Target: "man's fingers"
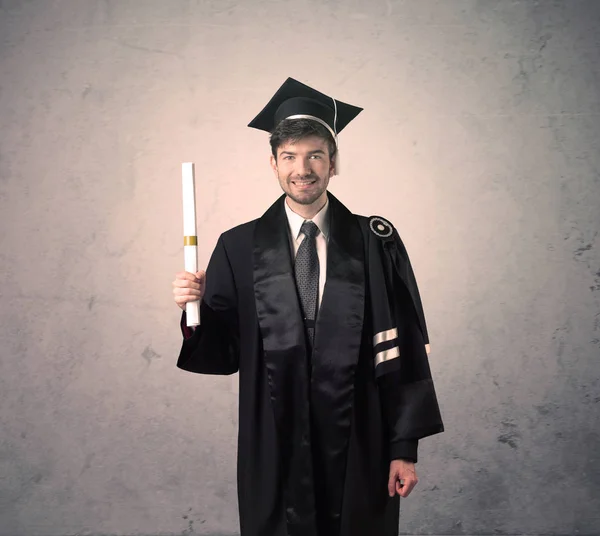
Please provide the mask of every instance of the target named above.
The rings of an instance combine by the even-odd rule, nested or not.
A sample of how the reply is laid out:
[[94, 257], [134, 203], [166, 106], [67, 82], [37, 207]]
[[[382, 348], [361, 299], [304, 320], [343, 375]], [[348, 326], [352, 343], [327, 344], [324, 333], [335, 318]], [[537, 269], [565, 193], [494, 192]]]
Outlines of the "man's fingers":
[[397, 475], [395, 474], [390, 474], [388, 482], [388, 492], [390, 497], [393, 497], [395, 493], [395, 488], [397, 480]]
[[397, 486], [399, 482], [400, 477], [397, 470], [390, 467], [390, 470], [388, 482], [388, 492], [390, 497], [394, 496], [397, 490]]
[[393, 497], [396, 493], [404, 498], [408, 497], [418, 482], [418, 478], [415, 476], [402, 477], [396, 472], [391, 472], [388, 481], [388, 493], [390, 497]]
[[403, 481], [403, 485], [401, 485], [399, 479], [396, 484], [397, 488], [397, 491], [400, 496], [404, 498], [408, 497], [418, 482], [418, 478], [404, 478]]
[[184, 287], [186, 288], [173, 288], [173, 294], [177, 297], [185, 297], [190, 296], [194, 297], [198, 300], [202, 295], [201, 289], [196, 288], [190, 288]]
[[196, 282], [192, 280], [186, 279], [175, 279], [172, 283], [173, 287], [178, 288], [187, 288], [200, 289], [201, 287], [201, 283]]
[[204, 288], [178, 287], [174, 287], [172, 292], [174, 296], [187, 296], [189, 295], [194, 296], [198, 299], [202, 298], [205, 292]]
[[195, 274], [188, 272], [181, 272], [177, 274], [175, 279], [172, 283], [173, 287], [186, 288], [190, 288], [201, 289], [205, 283], [206, 275], [204, 271], [200, 271]]
[[182, 296], [180, 297], [175, 298], [175, 301], [180, 307], [184, 305], [189, 302], [199, 301], [197, 297], [189, 296]]
[[190, 272], [184, 271], [180, 272], [175, 275], [176, 279], [187, 280], [193, 281], [196, 282], [199, 280], [203, 280], [205, 277], [205, 271], [202, 270], [195, 273], [195, 274]]
[[185, 310], [185, 303], [202, 300], [205, 290], [206, 275], [205, 271], [202, 270], [195, 273], [184, 271], [176, 274], [175, 279], [172, 283], [174, 299], [176, 303], [180, 308]]
[[183, 310], [185, 310], [185, 307], [188, 302], [191, 302], [200, 300], [200, 296], [188, 295], [184, 295], [180, 296], [175, 296], [175, 301], [178, 306]]

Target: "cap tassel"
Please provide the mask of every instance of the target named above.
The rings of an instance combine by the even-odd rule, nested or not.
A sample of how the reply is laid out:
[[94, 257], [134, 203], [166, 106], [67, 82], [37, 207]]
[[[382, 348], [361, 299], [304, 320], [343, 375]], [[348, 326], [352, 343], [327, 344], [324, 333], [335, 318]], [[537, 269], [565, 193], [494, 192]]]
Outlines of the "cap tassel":
[[335, 135], [336, 152], [335, 161], [334, 173], [336, 176], [340, 174], [339, 148], [339, 142], [337, 132], [337, 104], [336, 99], [332, 97], [333, 102], [334, 106], [334, 124], [333, 124]]

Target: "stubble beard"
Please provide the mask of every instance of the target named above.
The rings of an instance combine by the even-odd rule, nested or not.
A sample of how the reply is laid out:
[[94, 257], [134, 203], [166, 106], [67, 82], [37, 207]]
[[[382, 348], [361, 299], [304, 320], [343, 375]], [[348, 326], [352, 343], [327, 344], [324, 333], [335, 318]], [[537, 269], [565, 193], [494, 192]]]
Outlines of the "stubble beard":
[[[317, 201], [322, 195], [326, 189], [326, 188], [319, 187], [314, 193], [309, 196], [300, 197], [292, 192], [293, 185], [292, 183], [292, 179], [287, 179], [284, 181], [282, 181], [278, 173], [279, 182], [287, 185], [287, 189], [284, 190], [287, 196], [291, 199], [296, 203], [300, 205], [310, 205]], [[322, 186], [323, 181], [319, 176], [315, 175], [309, 176], [316, 181], [317, 186]]]

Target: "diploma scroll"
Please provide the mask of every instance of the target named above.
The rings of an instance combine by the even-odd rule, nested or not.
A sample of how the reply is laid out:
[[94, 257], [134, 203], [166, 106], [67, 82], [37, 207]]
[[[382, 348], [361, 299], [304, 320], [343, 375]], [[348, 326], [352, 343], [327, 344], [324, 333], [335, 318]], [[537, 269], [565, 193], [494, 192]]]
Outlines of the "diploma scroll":
[[[184, 269], [188, 272], [195, 273], [198, 271], [196, 221], [194, 164], [190, 162], [182, 164], [183, 217], [184, 249]], [[195, 301], [186, 303], [186, 320], [187, 326], [196, 326], [200, 325], [200, 301]]]

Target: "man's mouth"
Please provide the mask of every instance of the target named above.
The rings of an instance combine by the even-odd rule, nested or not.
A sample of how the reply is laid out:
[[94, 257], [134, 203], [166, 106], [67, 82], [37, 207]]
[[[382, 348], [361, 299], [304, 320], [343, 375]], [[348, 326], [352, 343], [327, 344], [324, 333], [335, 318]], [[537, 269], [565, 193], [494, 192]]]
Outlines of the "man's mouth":
[[316, 181], [315, 179], [311, 179], [309, 180], [298, 180], [292, 181], [293, 184], [299, 186], [307, 186], [315, 183]]

